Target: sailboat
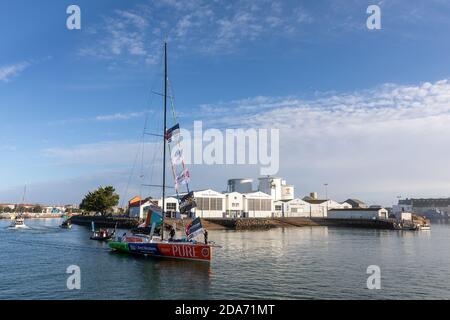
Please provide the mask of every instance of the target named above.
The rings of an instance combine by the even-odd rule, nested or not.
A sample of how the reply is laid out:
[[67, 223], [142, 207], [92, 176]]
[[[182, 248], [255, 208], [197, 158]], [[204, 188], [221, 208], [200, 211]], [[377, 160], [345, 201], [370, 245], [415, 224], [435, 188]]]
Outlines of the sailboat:
[[[165, 215], [166, 175], [166, 148], [170, 151], [171, 145], [175, 144], [181, 152], [175, 152], [173, 156], [177, 159], [171, 159], [172, 169], [173, 176], [181, 213], [186, 213], [196, 206], [193, 192], [189, 192], [188, 185], [190, 174], [182, 159], [182, 155], [179, 138], [180, 132], [178, 123], [167, 129], [167, 108], [168, 86], [167, 63], [167, 43], [164, 43], [164, 130], [162, 136], [164, 145], [163, 150], [162, 177], [162, 208], [155, 205], [149, 206], [145, 223], [139, 226], [144, 229], [151, 227], [150, 234], [133, 234], [129, 235], [125, 234], [116, 238], [116, 240], [109, 242], [110, 249], [120, 252], [138, 255], [192, 260], [210, 262], [212, 257], [212, 248], [215, 246], [209, 242], [201, 243], [194, 238], [204, 232], [199, 218], [195, 219], [186, 229], [186, 236], [181, 239], [174, 239], [175, 229], [171, 227], [171, 237], [165, 240], [164, 233], [165, 226], [164, 221]], [[180, 197], [179, 189], [182, 185], [186, 186], [188, 190]], [[177, 164], [182, 169], [177, 171]]]
[[[23, 218], [23, 214], [24, 213], [20, 212], [16, 214], [15, 213], [12, 217], [11, 215], [11, 223], [10, 228], [19, 229], [23, 228], [27, 228], [29, 227], [25, 225], [25, 219]], [[25, 184], [22, 200], [22, 204], [24, 204], [26, 191], [26, 186]]]
[[116, 223], [115, 228], [111, 231], [105, 228], [101, 228], [98, 230], [95, 229], [95, 224], [93, 220], [91, 223], [91, 228], [92, 234], [90, 238], [92, 240], [103, 241], [107, 241], [109, 240], [115, 235], [117, 228], [118, 223]]

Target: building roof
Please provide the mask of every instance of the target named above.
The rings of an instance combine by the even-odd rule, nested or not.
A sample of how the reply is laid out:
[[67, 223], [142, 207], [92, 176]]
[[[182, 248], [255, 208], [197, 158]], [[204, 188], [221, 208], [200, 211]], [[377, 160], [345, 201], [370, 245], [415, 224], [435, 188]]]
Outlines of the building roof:
[[302, 200], [311, 204], [321, 204], [326, 202], [329, 200], [319, 199], [314, 199], [308, 196], [307, 196], [302, 199]]
[[261, 197], [268, 198], [272, 198], [272, 196], [268, 194], [261, 191], [253, 191], [255, 192], [245, 193], [243, 194], [245, 198], [246, 197], [255, 197], [259, 198]]
[[358, 199], [352, 198], [348, 199], [345, 202], [352, 204], [349, 202], [351, 202], [361, 205], [368, 205], [362, 201]]
[[[129, 202], [129, 207], [139, 207], [144, 204], [145, 204], [150, 201], [151, 202], [154, 204], [155, 199], [153, 199], [150, 197], [147, 198], [138, 200], [139, 201]], [[133, 199], [135, 199], [134, 197]], [[151, 201], [152, 200], [154, 201]]]

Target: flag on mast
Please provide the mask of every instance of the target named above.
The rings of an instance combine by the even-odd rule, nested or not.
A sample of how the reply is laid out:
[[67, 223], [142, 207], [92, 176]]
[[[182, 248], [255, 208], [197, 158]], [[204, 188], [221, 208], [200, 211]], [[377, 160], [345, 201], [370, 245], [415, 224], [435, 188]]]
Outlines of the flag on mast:
[[186, 235], [188, 239], [191, 239], [203, 233], [203, 228], [201, 223], [201, 219], [198, 217], [192, 221], [186, 228]]

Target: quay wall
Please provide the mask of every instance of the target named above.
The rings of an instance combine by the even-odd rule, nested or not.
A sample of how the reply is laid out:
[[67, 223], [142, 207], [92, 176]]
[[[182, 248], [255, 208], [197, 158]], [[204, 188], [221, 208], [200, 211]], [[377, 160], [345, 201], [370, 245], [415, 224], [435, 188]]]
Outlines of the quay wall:
[[[394, 229], [392, 221], [353, 219], [307, 218], [303, 217], [289, 217], [285, 218], [201, 218], [203, 227], [209, 230], [266, 230], [278, 227], [294, 227], [317, 226], [348, 227], [353, 228], [390, 229]], [[91, 226], [92, 220], [97, 227], [107, 227], [111, 228], [118, 224], [118, 228], [125, 229], [132, 229], [137, 227], [140, 223], [137, 219], [129, 218], [103, 217], [99, 216], [73, 216], [71, 219], [72, 223], [80, 225]], [[177, 230], [184, 230], [188, 224], [193, 220], [191, 219], [165, 219], [166, 226], [170, 225], [174, 226]]]
[[137, 219], [129, 218], [108, 217], [100, 216], [88, 216], [78, 215], [76, 216], [72, 216], [70, 219], [72, 223], [78, 225], [91, 226], [92, 221], [94, 222], [96, 227], [111, 228], [115, 227], [116, 223], [118, 228], [123, 229], [130, 229], [135, 228], [139, 225], [139, 221]]

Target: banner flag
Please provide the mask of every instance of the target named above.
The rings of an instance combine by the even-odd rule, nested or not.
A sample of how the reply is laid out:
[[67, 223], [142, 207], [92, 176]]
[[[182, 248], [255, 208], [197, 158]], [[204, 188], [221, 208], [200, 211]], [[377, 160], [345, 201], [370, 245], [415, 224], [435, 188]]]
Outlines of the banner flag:
[[175, 183], [175, 187], [178, 191], [179, 185], [180, 185], [189, 183], [190, 179], [190, 174], [188, 169], [185, 169], [177, 175]]
[[149, 206], [148, 209], [146, 220], [145, 222], [138, 226], [143, 228], [148, 227], [154, 223], [155, 223], [156, 227], [159, 227], [162, 223], [162, 213], [159, 207], [155, 206]]
[[201, 219], [199, 217], [195, 219], [186, 227], [186, 235], [188, 239], [191, 239], [202, 233], [203, 233], [203, 228], [201, 223]]
[[172, 127], [166, 130], [165, 137], [166, 140], [168, 140], [168, 142], [171, 142], [173, 134], [174, 135], [176, 135], [180, 133], [180, 131], [179, 124], [177, 124]]
[[192, 192], [190, 192], [182, 197], [181, 197], [179, 205], [181, 215], [182, 214], [186, 214], [192, 209], [196, 207], [196, 203], [194, 197], [194, 192], [190, 191]]

